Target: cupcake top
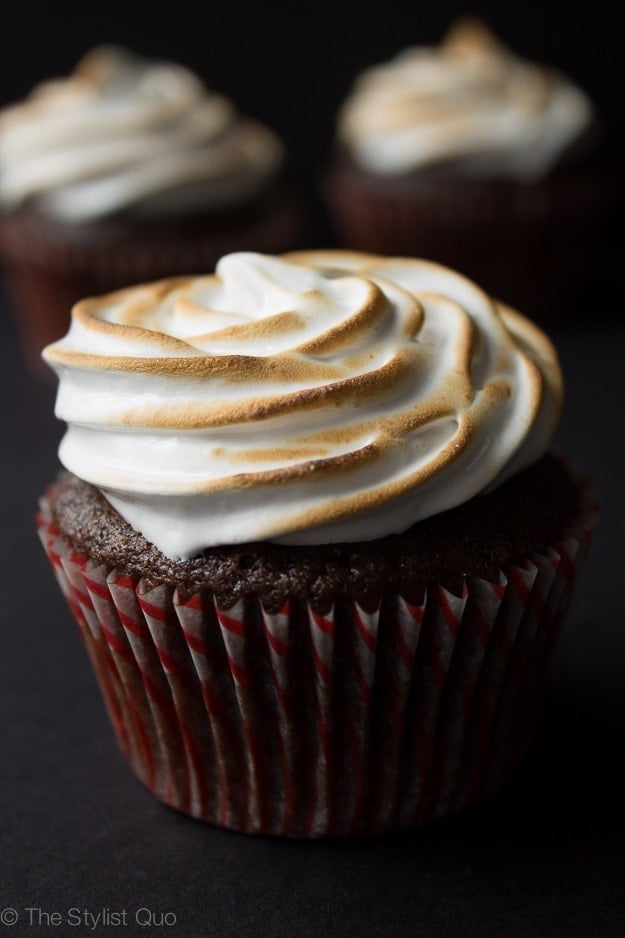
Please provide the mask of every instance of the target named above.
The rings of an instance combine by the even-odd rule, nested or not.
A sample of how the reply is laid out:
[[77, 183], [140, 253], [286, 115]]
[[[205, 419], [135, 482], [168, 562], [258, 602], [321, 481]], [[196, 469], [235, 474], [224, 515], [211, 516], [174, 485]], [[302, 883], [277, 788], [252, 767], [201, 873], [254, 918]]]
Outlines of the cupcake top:
[[48, 215], [68, 220], [92, 220], [119, 214], [167, 217], [231, 208], [254, 198], [276, 176], [284, 160], [283, 146], [273, 132], [258, 122], [240, 116], [231, 102], [207, 89], [197, 76], [178, 64], [144, 59], [120, 47], [104, 46], [87, 53], [69, 77], [40, 84], [25, 101], [0, 111], [0, 206], [8, 211], [29, 203]]
[[587, 96], [557, 71], [517, 57], [500, 43], [481, 22], [465, 18], [454, 25], [439, 47], [411, 47], [389, 62], [367, 70], [356, 81], [338, 116], [338, 142], [360, 167], [377, 174], [401, 174], [430, 167], [443, 166], [463, 174], [497, 176], [529, 181], [544, 177], [591, 125], [594, 110]]
[[62, 464], [80, 478], [98, 487], [125, 519], [169, 557], [189, 557], [209, 546], [263, 540], [308, 544], [372, 539], [403, 531], [418, 520], [449, 509], [494, 486], [536, 460], [547, 449], [561, 407], [562, 381], [556, 355], [546, 336], [527, 319], [489, 298], [478, 286], [449, 269], [423, 260], [395, 259], [345, 251], [309, 251], [276, 257], [242, 252], [222, 258], [213, 275], [155, 282], [80, 302], [74, 309], [69, 333], [43, 353], [60, 378], [56, 414], [69, 425], [59, 451]]

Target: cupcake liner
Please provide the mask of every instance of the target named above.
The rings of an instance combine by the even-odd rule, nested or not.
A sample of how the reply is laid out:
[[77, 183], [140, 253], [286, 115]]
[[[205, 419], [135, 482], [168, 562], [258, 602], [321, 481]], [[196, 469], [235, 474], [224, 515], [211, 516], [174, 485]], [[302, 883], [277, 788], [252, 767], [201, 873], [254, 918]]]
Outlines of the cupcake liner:
[[266, 611], [258, 597], [249, 595], [224, 610], [206, 590], [189, 597], [164, 584], [148, 590], [143, 582], [77, 554], [54, 525], [45, 497], [38, 520], [40, 537], [92, 661], [119, 744], [135, 774], [161, 801], [195, 818], [248, 833], [310, 838], [366, 835], [419, 826], [484, 798], [510, 777], [530, 745], [559, 628], [588, 544], [597, 507], [585, 488], [580, 512], [564, 537], [520, 565], [505, 565], [495, 581], [467, 578], [460, 596], [440, 587], [430, 588], [417, 606], [396, 595], [387, 597], [371, 612], [344, 598], [322, 615], [304, 600], [291, 599], [277, 612]]
[[479, 283], [488, 293], [545, 321], [569, 318], [578, 293], [600, 259], [600, 239], [606, 233], [615, 184], [605, 166], [563, 170], [532, 185], [501, 180], [464, 179], [435, 172], [395, 178], [370, 176], [351, 165], [337, 164], [326, 173], [321, 194], [330, 222], [342, 247], [383, 254], [423, 257], [452, 267]]

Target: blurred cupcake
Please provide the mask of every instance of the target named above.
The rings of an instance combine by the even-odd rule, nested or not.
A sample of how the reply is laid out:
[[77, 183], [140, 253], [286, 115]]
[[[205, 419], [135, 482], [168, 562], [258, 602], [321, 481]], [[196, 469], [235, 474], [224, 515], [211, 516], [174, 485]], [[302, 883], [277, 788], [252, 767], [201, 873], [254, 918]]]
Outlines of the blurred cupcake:
[[556, 638], [588, 540], [594, 510], [585, 488], [562, 460], [547, 451], [561, 406], [562, 381], [554, 348], [530, 320], [499, 305], [464, 277], [432, 263], [329, 251], [274, 257], [245, 253], [223, 257], [214, 275], [141, 286], [80, 303], [74, 308], [70, 333], [43, 353], [60, 378], [56, 413], [69, 425], [59, 453], [66, 470], [41, 500], [40, 536], [92, 660], [121, 747], [138, 778], [163, 802], [199, 819], [250, 833], [311, 837], [360, 835], [420, 825], [482, 799], [509, 778], [529, 746]]
[[297, 245], [300, 209], [283, 183], [285, 151], [277, 136], [264, 125], [240, 115], [231, 102], [207, 89], [195, 75], [178, 64], [145, 59], [121, 48], [105, 46], [91, 51], [68, 78], [47, 82], [36, 88], [27, 100], [0, 112], [0, 253], [25, 349], [38, 366], [42, 347], [66, 332], [72, 303], [85, 296], [152, 279], [212, 269], [220, 255], [236, 249], [283, 250]]
[[439, 47], [411, 47], [388, 63], [368, 70], [358, 79], [338, 115], [336, 154], [324, 184], [325, 203], [341, 244], [358, 249], [431, 258], [449, 264], [477, 280], [494, 295], [547, 321], [569, 311], [570, 304], [592, 265], [592, 247], [610, 200], [610, 180], [601, 159], [596, 113], [587, 95], [556, 70], [521, 59], [498, 42], [483, 24], [470, 18], [457, 22]]

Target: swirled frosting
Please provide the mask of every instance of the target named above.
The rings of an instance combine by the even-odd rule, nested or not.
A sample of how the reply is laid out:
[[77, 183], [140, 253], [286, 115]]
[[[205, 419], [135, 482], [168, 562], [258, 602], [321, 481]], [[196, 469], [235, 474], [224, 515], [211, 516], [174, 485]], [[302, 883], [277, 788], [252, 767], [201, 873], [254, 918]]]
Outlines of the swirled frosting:
[[35, 88], [28, 99], [0, 112], [0, 205], [7, 211], [29, 202], [51, 216], [69, 220], [89, 220], [122, 213], [173, 216], [235, 206], [257, 195], [277, 173], [283, 162], [283, 148], [275, 134], [263, 125], [239, 115], [230, 101], [206, 89], [197, 76], [178, 64], [144, 59], [120, 47], [104, 46], [87, 54], [69, 77], [45, 83]]
[[378, 174], [403, 173], [443, 164], [465, 174], [503, 176], [528, 181], [543, 177], [590, 125], [594, 112], [587, 96], [555, 70], [519, 58], [499, 43], [481, 22], [466, 19], [458, 22], [438, 47], [411, 47], [389, 62], [367, 70], [356, 81], [338, 116], [338, 141], [361, 167]]
[[222, 257], [214, 275], [157, 282], [82, 301], [74, 307], [69, 333], [43, 353], [60, 378], [56, 414], [69, 425], [58, 453], [63, 464], [76, 475], [100, 488], [127, 521], [172, 558], [190, 556], [207, 546], [267, 539], [300, 544], [372, 539], [404, 530], [414, 522], [462, 503], [535, 461], [547, 448], [560, 410], [562, 386], [556, 355], [546, 336], [525, 317], [496, 303], [473, 283], [449, 269], [423, 260], [395, 259], [345, 251], [310, 251], [275, 257], [245, 252]]

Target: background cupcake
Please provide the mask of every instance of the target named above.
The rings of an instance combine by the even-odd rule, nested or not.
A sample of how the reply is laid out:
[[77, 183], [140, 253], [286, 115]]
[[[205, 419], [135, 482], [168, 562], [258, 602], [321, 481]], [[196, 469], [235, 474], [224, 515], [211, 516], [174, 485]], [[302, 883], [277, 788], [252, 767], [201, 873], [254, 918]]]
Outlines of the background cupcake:
[[611, 193], [610, 177], [602, 161], [597, 115], [587, 95], [556, 70], [517, 57], [475, 19], [458, 20], [438, 47], [411, 47], [387, 63], [365, 71], [354, 84], [337, 118], [337, 151], [324, 185], [327, 210], [341, 244], [361, 249], [435, 258], [472, 276], [500, 298], [547, 320], [567, 312], [591, 265], [596, 240], [605, 217]]
[[142, 58], [118, 46], [97, 47], [82, 59], [69, 77], [37, 86], [28, 99], [0, 113], [0, 251], [24, 346], [36, 365], [42, 347], [66, 331], [71, 305], [82, 297], [132, 283], [212, 268], [220, 255], [236, 248], [274, 251], [294, 246], [301, 231], [300, 208], [284, 185], [285, 149], [275, 133], [259, 122], [242, 116], [230, 101], [206, 88], [200, 79], [178, 64]]
[[76, 305], [69, 335], [44, 352], [61, 379], [56, 413], [69, 424], [59, 452], [67, 472], [47, 491], [39, 521], [41, 538], [90, 654], [122, 749], [136, 774], [161, 800], [195, 817], [246, 832], [307, 837], [359, 835], [417, 826], [482, 799], [508, 778], [528, 749], [559, 628], [588, 542], [594, 509], [583, 487], [561, 460], [546, 453], [561, 407], [562, 381], [555, 351], [543, 333], [519, 314], [498, 306], [474, 284], [444, 266], [329, 250], [277, 258], [244, 252], [222, 258], [215, 275], [140, 286]]

